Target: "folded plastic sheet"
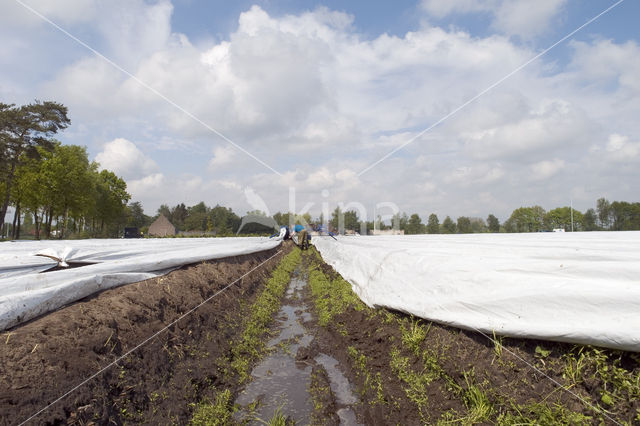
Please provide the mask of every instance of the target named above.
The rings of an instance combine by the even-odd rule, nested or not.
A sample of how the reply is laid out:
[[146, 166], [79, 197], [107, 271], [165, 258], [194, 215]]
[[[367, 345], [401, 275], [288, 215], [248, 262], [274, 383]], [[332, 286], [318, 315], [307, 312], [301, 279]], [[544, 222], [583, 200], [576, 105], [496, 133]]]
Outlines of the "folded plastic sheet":
[[337, 240], [316, 237], [313, 242], [327, 262], [352, 284], [354, 290], [367, 305], [394, 309], [426, 319], [461, 328], [509, 336], [596, 345], [625, 350], [640, 351], [640, 232], [595, 232], [579, 233], [493, 234], [342, 237]]
[[[6, 329], [102, 290], [162, 275], [180, 266], [208, 260], [253, 253], [271, 249], [279, 245], [282, 241], [280, 237], [271, 239], [263, 238], [212, 238], [117, 240], [39, 241], [0, 242], [0, 330]], [[64, 264], [78, 267], [46, 271]]]

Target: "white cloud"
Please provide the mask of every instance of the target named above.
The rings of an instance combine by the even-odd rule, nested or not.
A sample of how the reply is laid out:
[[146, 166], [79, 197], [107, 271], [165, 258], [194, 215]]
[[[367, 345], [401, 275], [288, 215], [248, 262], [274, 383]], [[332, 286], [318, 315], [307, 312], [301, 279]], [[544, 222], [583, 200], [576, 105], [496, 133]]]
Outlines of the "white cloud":
[[238, 152], [237, 148], [230, 146], [216, 146], [213, 151], [213, 158], [209, 162], [209, 168], [211, 171], [215, 171], [222, 167], [226, 166], [232, 163], [237, 156]]
[[555, 158], [557, 159], [545, 160], [535, 163], [530, 166], [532, 180], [544, 180], [549, 178], [556, 174], [565, 167], [565, 163], [563, 160]]
[[461, 13], [484, 12], [492, 10], [497, 4], [497, 0], [451, 0], [447, 1], [431, 0], [422, 0], [421, 5], [423, 8], [435, 17], [442, 18], [454, 13]]
[[[97, 2], [94, 0], [58, 0], [54, 2], [47, 0], [22, 0], [26, 5], [39, 13], [56, 22], [63, 24], [70, 24], [82, 22], [89, 22], [96, 18], [96, 6]], [[33, 26], [46, 25], [42, 19], [27, 8], [14, 1], [5, 1], [2, 7], [2, 14], [0, 14], [0, 24], [7, 26], [22, 26], [26, 25], [32, 28]]]
[[611, 134], [608, 139], [604, 150], [606, 154], [607, 158], [615, 162], [626, 162], [630, 163], [640, 161], [640, 142], [631, 142], [627, 136], [616, 134]]
[[640, 90], [640, 80], [638, 76], [640, 72], [640, 47], [634, 40], [619, 44], [609, 40], [597, 40], [591, 43], [572, 41], [571, 46], [576, 50], [569, 68], [578, 71], [581, 78], [589, 80], [591, 86], [604, 87], [611, 83], [615, 83], [618, 89], [628, 96], [636, 97]]
[[[97, 154], [95, 158], [102, 168], [110, 170], [125, 179], [139, 179], [143, 177], [148, 178], [150, 174], [157, 170], [158, 166], [155, 161], [142, 152], [133, 142], [123, 138], [118, 138], [105, 144], [103, 151]], [[145, 185], [150, 183], [157, 182], [160, 175], [154, 174], [152, 179], [145, 181]]]
[[566, 5], [567, 0], [537, 0], [533, 2], [529, 0], [506, 0], [501, 3], [495, 12], [495, 16], [493, 24], [494, 27], [506, 34], [520, 36], [525, 39], [529, 39], [544, 33], [554, 24], [554, 20]]
[[566, 6], [567, 0], [538, 0], [534, 2], [529, 0], [449, 0], [445, 1], [437, 0], [422, 0], [421, 6], [430, 14], [438, 18], [443, 18], [452, 14], [487, 13], [493, 16], [492, 27], [508, 35], [517, 35], [525, 39], [529, 39], [547, 31], [557, 16]]
[[[513, 117], [497, 126], [485, 127], [480, 122], [480, 129], [461, 133], [467, 150], [470, 154], [479, 159], [506, 158], [523, 161], [547, 158], [551, 155], [556, 155], [584, 142], [590, 128], [588, 120], [581, 111], [568, 102], [560, 99], [541, 99], [536, 106]], [[508, 103], [500, 107], [508, 109]]]
[[504, 176], [505, 172], [500, 165], [492, 165], [479, 163], [473, 166], [464, 166], [456, 168], [444, 176], [443, 182], [449, 184], [454, 184], [458, 186], [473, 186], [489, 184], [498, 180]]

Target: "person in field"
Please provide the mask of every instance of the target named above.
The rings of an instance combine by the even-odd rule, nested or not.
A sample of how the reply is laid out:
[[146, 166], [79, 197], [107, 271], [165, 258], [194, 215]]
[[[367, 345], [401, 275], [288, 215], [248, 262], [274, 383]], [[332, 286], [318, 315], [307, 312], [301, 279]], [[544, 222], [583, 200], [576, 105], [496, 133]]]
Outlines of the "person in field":
[[294, 226], [295, 235], [297, 235], [297, 245], [303, 250], [304, 250], [308, 249], [309, 245], [309, 238], [310, 240], [308, 233], [306, 229], [303, 225], [298, 224]]

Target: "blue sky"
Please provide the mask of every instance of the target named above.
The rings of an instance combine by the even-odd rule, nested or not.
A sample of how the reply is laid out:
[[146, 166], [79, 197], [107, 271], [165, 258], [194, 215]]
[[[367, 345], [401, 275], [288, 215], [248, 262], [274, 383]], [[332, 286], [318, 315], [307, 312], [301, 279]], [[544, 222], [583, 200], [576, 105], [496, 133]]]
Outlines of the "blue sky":
[[[639, 30], [633, 18], [640, 16], [640, 3], [628, 0], [472, 102], [465, 104], [540, 52], [611, 5], [612, 1], [537, 0], [477, 0], [372, 2], [358, 1], [174, 1], [23, 0], [30, 6], [129, 72], [124, 74], [16, 2], [4, 0], [0, 20], [0, 100], [24, 104], [34, 99], [53, 99], [68, 105], [73, 125], [59, 137], [64, 143], [86, 145], [92, 158], [127, 179], [130, 192], [151, 215], [161, 203], [222, 203], [242, 213], [255, 207], [246, 193], [258, 194], [272, 214], [290, 208], [290, 187], [296, 191], [296, 211], [306, 206], [316, 216], [325, 204], [350, 203], [364, 206], [369, 215], [377, 203], [392, 203], [408, 213], [468, 216], [486, 217], [491, 212], [504, 220], [518, 206], [539, 204], [548, 209], [573, 202], [581, 210], [594, 206], [597, 197], [635, 201], [640, 176], [640, 136], [636, 122], [640, 103], [640, 65]], [[387, 153], [406, 143], [405, 147], [379, 163]], [[426, 133], [421, 132], [444, 117], [448, 118]]]

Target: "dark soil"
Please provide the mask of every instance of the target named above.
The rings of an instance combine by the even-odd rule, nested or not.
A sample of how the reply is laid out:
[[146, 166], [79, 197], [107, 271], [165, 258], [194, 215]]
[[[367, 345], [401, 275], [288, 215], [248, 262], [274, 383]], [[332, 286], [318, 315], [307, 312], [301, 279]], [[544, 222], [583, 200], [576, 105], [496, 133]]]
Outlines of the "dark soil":
[[[230, 353], [229, 343], [238, 333], [243, 308], [250, 304], [261, 285], [291, 246], [287, 245], [270, 251], [218, 260], [184, 267], [165, 276], [108, 290], [4, 332], [0, 345], [0, 424], [16, 424], [24, 421], [81, 383], [81, 386], [31, 420], [30, 424], [121, 424], [126, 422], [156, 424], [186, 424], [191, 417], [194, 403], [210, 396], [214, 388], [233, 388], [238, 385], [224, 375], [224, 359]], [[85, 383], [84, 381], [218, 291], [265, 261], [259, 268], [112, 366]]]

